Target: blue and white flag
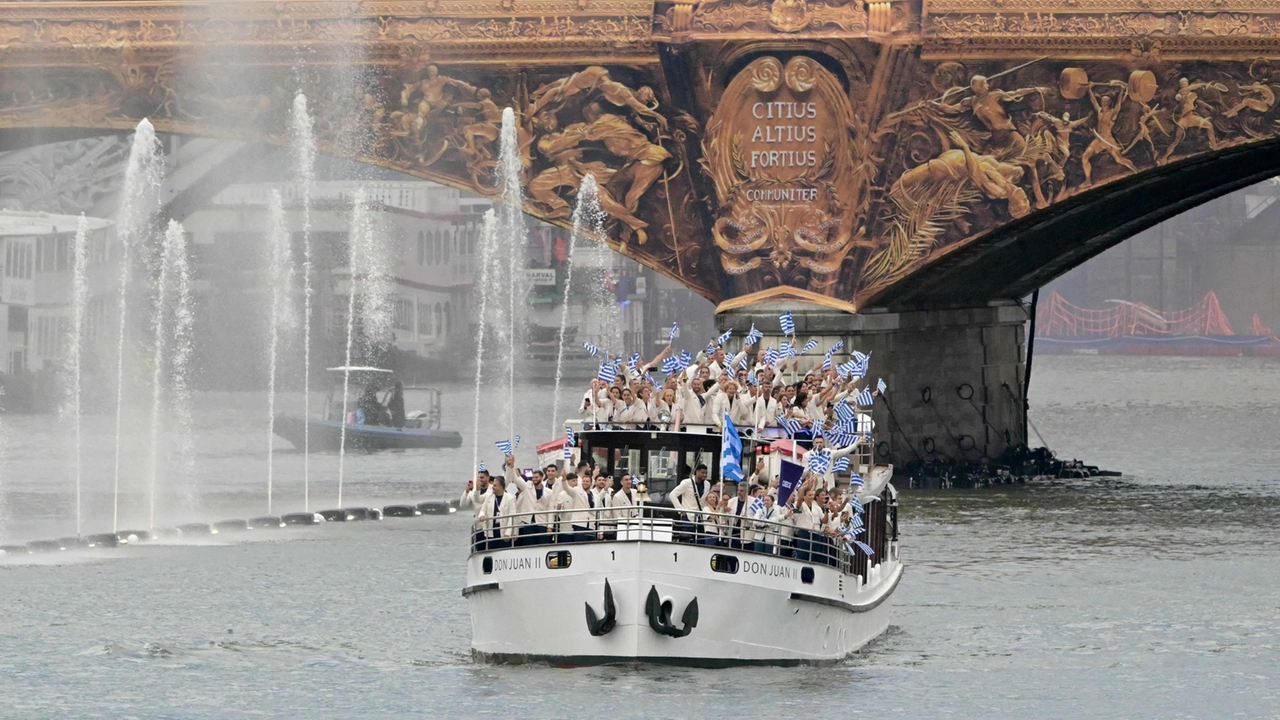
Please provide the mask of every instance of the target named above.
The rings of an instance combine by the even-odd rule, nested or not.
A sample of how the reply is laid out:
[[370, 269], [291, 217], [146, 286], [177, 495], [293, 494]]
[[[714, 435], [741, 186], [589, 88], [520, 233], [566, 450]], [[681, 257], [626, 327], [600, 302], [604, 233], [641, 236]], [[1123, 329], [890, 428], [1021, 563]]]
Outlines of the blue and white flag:
[[762, 495], [758, 495], [753, 498], [748, 507], [748, 511], [753, 515], [763, 512], [765, 505]]
[[824, 474], [830, 469], [831, 459], [830, 452], [823, 450], [809, 452], [807, 459], [807, 467], [809, 471], [815, 474]]
[[597, 378], [607, 383], [612, 383], [617, 377], [617, 370], [613, 363], [606, 361], [601, 363]]
[[797, 419], [784, 417], [780, 413], [775, 419], [780, 427], [782, 427], [790, 436], [794, 436], [803, 431], [803, 425], [801, 421]]
[[810, 339], [803, 347], [800, 353], [802, 355], [819, 346], [819, 342], [817, 339]]
[[850, 463], [850, 458], [846, 456], [836, 460], [833, 466], [833, 472], [844, 473], [849, 471]]
[[566, 441], [567, 445], [571, 446], [575, 445], [576, 441], [576, 433], [570, 428], [566, 428]]
[[645, 372], [644, 379], [652, 385], [657, 386], [658, 384], [649, 372]]
[[784, 360], [795, 355], [794, 344], [792, 341], [782, 341], [780, 345], [779, 357]]
[[746, 354], [741, 354], [737, 364], [737, 367], [742, 370], [746, 370], [748, 367], [748, 360]]
[[748, 384], [754, 386], [758, 385], [759, 381], [757, 376], [755, 372], [748, 374], [747, 380]]
[[693, 363], [693, 356], [687, 351], [682, 350], [679, 356], [679, 369], [682, 371], [688, 368]]
[[869, 556], [874, 556], [875, 554], [874, 550], [868, 545], [860, 541], [855, 540], [852, 544], [864, 553]]
[[832, 366], [832, 358], [830, 353], [827, 353], [822, 364], [821, 368], [823, 372], [830, 370]]
[[678, 322], [673, 322], [673, 324], [668, 337], [669, 342], [673, 341], [678, 334]]
[[850, 506], [854, 512], [859, 513], [864, 512], [864, 508], [860, 501], [855, 497], [850, 497]]
[[705, 355], [709, 356], [713, 354], [716, 348], [715, 340], [711, 340], [708, 345], [704, 352]]
[[504, 455], [509, 457], [513, 455], [513, 446], [511, 440], [499, 440], [494, 443]]
[[838, 352], [842, 349], [844, 345], [844, 340], [839, 341], [829, 349], [828, 354], [834, 354]]
[[514, 436], [514, 442], [513, 447], [517, 450], [519, 446], [522, 438], [518, 434]]
[[629, 370], [635, 371], [642, 354], [638, 352], [634, 352], [627, 362]]
[[749, 332], [744, 339], [743, 348], [753, 345], [762, 338], [762, 333], [752, 324]]
[[847, 401], [841, 400], [835, 404], [835, 415], [842, 421], [847, 422], [851, 421], [856, 422], [856, 411]]
[[484, 461], [480, 461], [479, 465], [478, 472], [488, 473], [487, 467]]
[[[864, 481], [861, 475], [857, 473], [852, 473], [850, 477], [850, 485], [854, 487], [861, 487], [864, 485]], [[861, 512], [862, 508], [861, 504], [855, 499], [853, 501], [858, 511]]]
[[854, 398], [855, 403], [860, 406], [871, 406], [874, 402], [874, 397], [870, 387], [866, 387], [859, 393]]
[[742, 444], [737, 430], [727, 412], [724, 417], [724, 423], [722, 432], [721, 475], [722, 480], [736, 482], [741, 482], [744, 478], [744, 472], [741, 465]]
[[877, 388], [878, 392], [882, 395], [887, 391], [887, 385], [882, 378], [878, 378], [877, 383]]
[[573, 460], [573, 447], [570, 445], [565, 445], [563, 449], [563, 458], [567, 460]]
[[830, 430], [825, 433], [828, 443], [833, 447], [846, 447], [858, 443], [858, 438], [855, 434], [849, 433], [843, 429], [839, 424], [837, 427]]
[[588, 352], [590, 356], [594, 357], [598, 356], [600, 349], [588, 342], [584, 342], [583, 345], [584, 349]]
[[776, 364], [779, 359], [779, 354], [777, 350], [771, 347], [770, 347], [765, 350], [764, 357], [764, 364], [767, 366], [772, 366]]
[[714, 342], [718, 345], [722, 345], [729, 340], [733, 333], [733, 329], [729, 329], [718, 337]]
[[795, 324], [790, 311], [783, 313], [780, 317], [781, 328], [784, 334], [794, 336], [795, 332]]
[[663, 361], [660, 368], [663, 373], [670, 375], [680, 371], [680, 358], [673, 356], [665, 358]]
[[863, 354], [857, 351], [852, 351], [852, 357], [855, 365], [852, 373], [858, 377], [862, 377], [866, 375], [869, 365], [869, 354]]
[[[837, 370], [842, 378], [850, 378], [855, 377], [855, 373], [857, 366], [856, 361], [851, 360], [837, 366]], [[859, 374], [857, 377], [861, 377]]]

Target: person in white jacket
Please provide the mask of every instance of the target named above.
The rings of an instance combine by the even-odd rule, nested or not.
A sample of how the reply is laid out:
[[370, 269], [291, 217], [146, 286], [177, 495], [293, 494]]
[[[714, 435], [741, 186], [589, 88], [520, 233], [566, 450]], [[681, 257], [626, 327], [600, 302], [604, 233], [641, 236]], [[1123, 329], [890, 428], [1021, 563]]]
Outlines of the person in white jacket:
[[505, 477], [496, 476], [490, 486], [490, 490], [481, 497], [478, 487], [473, 489], [473, 502], [479, 504], [477, 519], [480, 523], [485, 539], [485, 549], [495, 549], [511, 547], [515, 529], [510, 523], [505, 521], [505, 516], [514, 512], [514, 498], [505, 491]]
[[844, 447], [831, 449], [827, 448], [825, 438], [819, 436], [814, 438], [812, 447], [804, 453], [801, 459], [803, 466], [808, 467], [809, 460], [812, 455], [826, 450], [830, 451], [831, 458], [826, 471], [817, 477], [817, 487], [829, 491], [836, 489], [836, 480], [834, 466], [836, 461], [853, 453], [857, 450], [860, 443], [856, 441], [852, 444]]
[[[590, 515], [586, 511], [589, 507], [586, 491], [579, 486], [580, 480], [578, 474], [568, 472], [558, 485], [559, 490], [554, 499], [554, 509], [558, 512], [560, 542], [579, 542], [589, 540], [592, 536], [588, 524]], [[581, 481], [586, 481], [585, 475]]]
[[774, 496], [766, 492], [763, 496], [764, 506], [753, 514], [753, 548], [757, 552], [777, 555], [789, 530], [786, 523], [791, 511], [786, 507], [777, 505]]
[[692, 478], [685, 478], [669, 493], [668, 498], [675, 509], [683, 513], [684, 521], [676, 521], [674, 529], [678, 540], [692, 542], [703, 534], [702, 523], [704, 508], [703, 497], [705, 490], [708, 471], [705, 465], [699, 463]]
[[616, 520], [641, 518], [641, 507], [642, 502], [639, 496], [632, 487], [632, 475], [624, 473], [620, 479], [620, 488], [611, 495], [609, 505], [612, 510], [611, 515]]
[[735, 495], [729, 499], [727, 506], [727, 514], [734, 516], [729, 524], [730, 533], [729, 546], [734, 549], [752, 548], [752, 537], [750, 503], [763, 489], [753, 482], [754, 476], [739, 483]]
[[755, 408], [746, 397], [739, 395], [739, 387], [735, 381], [725, 379], [720, 382], [712, 392], [710, 404], [712, 408], [708, 421], [718, 429], [723, 429], [725, 415], [728, 414], [732, 423], [739, 428], [753, 428], [755, 420]]

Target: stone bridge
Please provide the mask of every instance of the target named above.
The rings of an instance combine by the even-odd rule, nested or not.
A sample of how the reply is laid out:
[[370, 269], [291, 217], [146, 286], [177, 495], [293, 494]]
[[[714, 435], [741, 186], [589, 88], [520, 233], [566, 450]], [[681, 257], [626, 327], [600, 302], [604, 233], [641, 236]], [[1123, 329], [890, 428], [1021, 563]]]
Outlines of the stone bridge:
[[306, 92], [317, 118], [323, 150], [476, 192], [492, 194], [501, 107], [517, 110], [529, 214], [566, 225], [578, 183], [589, 172], [601, 181], [611, 246], [678, 280], [719, 304], [722, 325], [776, 327], [775, 309], [808, 307], [798, 330], [875, 348], [899, 394], [889, 454], [930, 452], [958, 457], [990, 456], [1025, 440], [1022, 298], [1054, 277], [1149, 225], [1208, 199], [1275, 174], [1280, 152], [1280, 0], [475, 0], [85, 0], [0, 3], [0, 145], [5, 149], [48, 139], [130, 129], [145, 116], [162, 132], [289, 143], [288, 116], [295, 91]]

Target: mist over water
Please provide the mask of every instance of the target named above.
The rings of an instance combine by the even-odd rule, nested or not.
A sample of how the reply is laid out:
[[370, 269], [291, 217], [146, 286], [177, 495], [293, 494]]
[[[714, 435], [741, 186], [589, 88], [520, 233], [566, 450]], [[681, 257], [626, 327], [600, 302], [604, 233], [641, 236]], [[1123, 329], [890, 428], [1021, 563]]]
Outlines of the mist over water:
[[[705, 671], [664, 668], [489, 667], [469, 660], [470, 620], [462, 596], [468, 527], [467, 516], [330, 525], [248, 543], [132, 547], [104, 559], [55, 566], [0, 564], [0, 607], [8, 608], [0, 658], [6, 714], [17, 717], [139, 714], [214, 717], [251, 712], [329, 717], [415, 715], [559, 717], [842, 717], [847, 715], [984, 718], [1275, 717], [1280, 659], [1280, 449], [1269, 439], [1280, 418], [1266, 400], [1280, 393], [1280, 366], [1273, 359], [1037, 358], [1031, 393], [1034, 419], [1056, 451], [1125, 472], [1125, 477], [968, 491], [906, 491], [901, 500], [905, 571], [889, 634], [846, 662], [830, 668]], [[261, 504], [261, 393], [195, 395], [202, 503], [212, 517], [246, 517]], [[458, 496], [471, 472], [472, 447], [454, 450], [348, 455], [347, 503], [368, 505]], [[69, 489], [40, 482], [41, 473], [56, 462], [48, 453], [53, 417], [5, 417], [15, 444], [7, 459], [22, 537], [47, 536], [39, 524], [60, 522]], [[544, 428], [553, 388], [524, 384], [516, 423]], [[445, 415], [454, 427], [471, 427], [474, 385], [445, 385]], [[302, 456], [276, 449], [279, 497], [302, 497]], [[110, 416], [87, 415], [85, 436], [90, 446], [110, 446]], [[333, 493], [337, 456], [329, 452], [312, 458], [322, 493]], [[503, 388], [484, 385], [481, 407], [495, 407]], [[281, 393], [282, 411], [301, 408], [300, 393]], [[501, 457], [491, 443], [479, 453], [492, 467]], [[586, 377], [567, 377], [565, 390], [585, 387]], [[102, 499], [100, 487], [85, 494], [87, 508]]]

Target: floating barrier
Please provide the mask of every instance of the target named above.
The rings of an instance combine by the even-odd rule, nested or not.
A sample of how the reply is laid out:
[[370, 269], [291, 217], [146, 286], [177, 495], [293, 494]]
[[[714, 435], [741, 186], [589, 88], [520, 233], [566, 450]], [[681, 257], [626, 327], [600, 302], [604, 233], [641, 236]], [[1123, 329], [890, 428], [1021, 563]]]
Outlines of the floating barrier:
[[86, 536], [87, 546], [93, 548], [114, 548], [122, 544], [117, 534], [109, 533], [103, 533]]
[[254, 530], [271, 529], [277, 529], [286, 527], [286, 524], [282, 521], [281, 517], [275, 516], [258, 516], [260, 517], [250, 518], [247, 522], [248, 529]]
[[300, 526], [313, 525], [325, 522], [325, 518], [321, 514], [317, 513], [304, 512], [302, 513], [291, 513], [281, 516], [282, 523], [287, 526]]
[[423, 513], [415, 505], [388, 505], [383, 507], [383, 513], [384, 517], [394, 517], [401, 518], [421, 516]]
[[211, 530], [221, 533], [246, 532], [252, 529], [248, 522], [243, 520], [225, 520], [214, 523]]
[[218, 533], [217, 530], [207, 524], [201, 523], [188, 523], [183, 525], [178, 526], [177, 530], [181, 536], [204, 536]]
[[444, 501], [427, 501], [417, 505], [417, 509], [424, 515], [446, 515], [457, 511], [453, 506], [449, 503]]
[[126, 543], [138, 543], [147, 541], [154, 538], [152, 531], [144, 530], [122, 530], [115, 534], [119, 542]]
[[342, 509], [321, 510], [318, 514], [327, 522], [344, 522], [348, 520], [348, 516], [346, 511]]

